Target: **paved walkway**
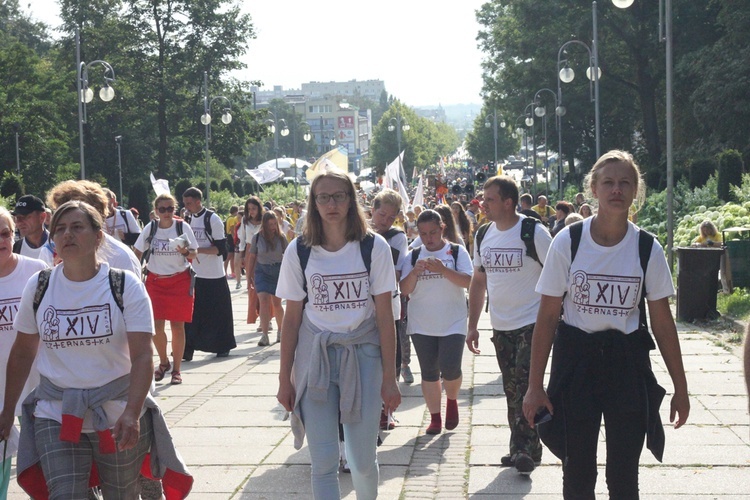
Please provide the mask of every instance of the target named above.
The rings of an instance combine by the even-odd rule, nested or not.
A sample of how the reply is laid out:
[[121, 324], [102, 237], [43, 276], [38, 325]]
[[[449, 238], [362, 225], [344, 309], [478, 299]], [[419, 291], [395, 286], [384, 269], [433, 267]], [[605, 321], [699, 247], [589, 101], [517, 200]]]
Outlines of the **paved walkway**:
[[[169, 421], [175, 442], [196, 478], [191, 499], [282, 499], [311, 497], [308, 449], [294, 450], [289, 424], [275, 398], [279, 360], [278, 344], [259, 349], [254, 325], [245, 325], [247, 294], [233, 291], [237, 348], [225, 359], [196, 353], [195, 360], [183, 366], [184, 385], [157, 384], [157, 398]], [[461, 422], [455, 430], [434, 437], [423, 434], [430, 420], [420, 393], [417, 359], [413, 363], [417, 384], [401, 386], [403, 401], [397, 416], [397, 429], [383, 433], [384, 442], [378, 451], [381, 475], [380, 497], [386, 499], [530, 498], [542, 500], [562, 498], [561, 464], [548, 452], [530, 478], [519, 476], [514, 469], [499, 467], [500, 457], [506, 453], [509, 437], [501, 380], [490, 341], [490, 324], [485, 314], [480, 324], [482, 354], [476, 357], [466, 351], [464, 357], [464, 381], [459, 403]], [[692, 407], [689, 423], [677, 431], [666, 425], [667, 445], [662, 465], [655, 461], [648, 451], [643, 453], [640, 484], [643, 498], [672, 499], [750, 499], [750, 424], [739, 349], [726, 350], [711, 333], [678, 324], [689, 383]], [[672, 385], [659, 355], [652, 358], [657, 378], [669, 391]], [[603, 438], [600, 449], [600, 471], [596, 494], [605, 499]], [[342, 475], [342, 496], [355, 499], [349, 475]], [[25, 498], [15, 481], [14, 468], [9, 499]], [[668, 421], [668, 403], [663, 406], [662, 419]]]

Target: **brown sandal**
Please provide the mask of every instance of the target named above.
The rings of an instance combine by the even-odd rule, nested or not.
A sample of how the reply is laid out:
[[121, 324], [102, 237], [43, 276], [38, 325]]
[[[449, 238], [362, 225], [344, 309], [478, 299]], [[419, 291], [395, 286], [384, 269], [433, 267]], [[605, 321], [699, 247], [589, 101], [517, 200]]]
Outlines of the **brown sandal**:
[[162, 380], [167, 372], [170, 370], [171, 366], [170, 362], [168, 361], [165, 363], [159, 364], [158, 368], [154, 372], [154, 380], [157, 382]]
[[177, 371], [172, 371], [171, 376], [171, 385], [178, 385], [182, 383], [181, 373]]

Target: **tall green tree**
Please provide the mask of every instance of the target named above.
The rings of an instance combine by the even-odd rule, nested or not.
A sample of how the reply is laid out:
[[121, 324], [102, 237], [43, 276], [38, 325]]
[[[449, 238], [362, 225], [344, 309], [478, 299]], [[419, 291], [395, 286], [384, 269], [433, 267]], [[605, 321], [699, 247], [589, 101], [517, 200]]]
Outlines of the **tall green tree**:
[[[472, 130], [467, 133], [466, 140], [466, 146], [467, 150], [473, 159], [484, 164], [494, 160], [495, 154], [494, 127], [494, 119], [493, 110], [489, 109], [485, 106], [475, 119]], [[520, 142], [512, 137], [508, 127], [503, 128], [500, 124], [503, 118], [498, 115], [497, 134], [497, 148], [498, 162], [506, 157], [515, 153], [518, 149]], [[491, 127], [486, 127], [487, 123]]]

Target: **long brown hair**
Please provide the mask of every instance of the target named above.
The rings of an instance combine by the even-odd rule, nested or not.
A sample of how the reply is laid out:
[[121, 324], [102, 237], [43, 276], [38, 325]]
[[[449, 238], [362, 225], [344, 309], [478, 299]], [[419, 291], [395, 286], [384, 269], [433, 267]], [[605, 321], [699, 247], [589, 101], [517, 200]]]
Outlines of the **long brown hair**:
[[460, 240], [457, 231], [457, 227], [450, 207], [444, 204], [440, 204], [433, 209], [439, 213], [445, 225], [443, 233], [443, 238], [451, 242], [459, 244]]
[[[268, 247], [274, 249], [279, 242], [284, 249], [287, 242], [285, 235], [283, 233], [275, 213], [272, 211], [267, 211], [263, 213], [261, 221], [261, 228], [259, 233], [267, 243]], [[266, 229], [268, 221], [272, 221], [276, 225], [277, 231], [275, 235]]]
[[[244, 206], [244, 210], [243, 223], [245, 224], [252, 223], [256, 225], [262, 222], [262, 217], [264, 213], [264, 208], [259, 198], [255, 196], [250, 196], [246, 201]], [[252, 204], [256, 206], [258, 210], [256, 219], [251, 219], [249, 212], [249, 205]]]
[[306, 244], [310, 246], [321, 245], [325, 242], [322, 220], [315, 199], [318, 185], [322, 179], [334, 179], [340, 181], [344, 186], [344, 191], [348, 194], [349, 207], [346, 220], [346, 230], [345, 237], [347, 241], [362, 241], [367, 233], [367, 222], [363, 210], [359, 203], [353, 183], [347, 174], [337, 169], [330, 169], [315, 177], [311, 185], [303, 231], [303, 237]]

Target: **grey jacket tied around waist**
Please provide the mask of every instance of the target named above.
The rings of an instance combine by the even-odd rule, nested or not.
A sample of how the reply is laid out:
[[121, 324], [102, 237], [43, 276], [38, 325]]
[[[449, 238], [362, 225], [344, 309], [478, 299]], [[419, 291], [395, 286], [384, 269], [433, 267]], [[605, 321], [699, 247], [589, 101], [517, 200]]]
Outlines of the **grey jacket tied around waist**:
[[292, 431], [295, 437], [294, 447], [299, 450], [302, 446], [305, 433], [303, 418], [301, 413], [300, 402], [305, 392], [309, 392], [308, 396], [315, 401], [326, 402], [330, 381], [330, 361], [328, 355], [328, 346], [343, 346], [340, 363], [339, 374], [340, 400], [339, 405], [341, 423], [353, 423], [361, 421], [362, 395], [359, 364], [356, 347], [361, 344], [369, 344], [380, 345], [380, 336], [374, 316], [365, 320], [353, 331], [342, 333], [323, 330], [312, 324], [304, 313], [300, 327], [293, 369], [293, 383], [295, 387], [295, 403], [291, 418]]

